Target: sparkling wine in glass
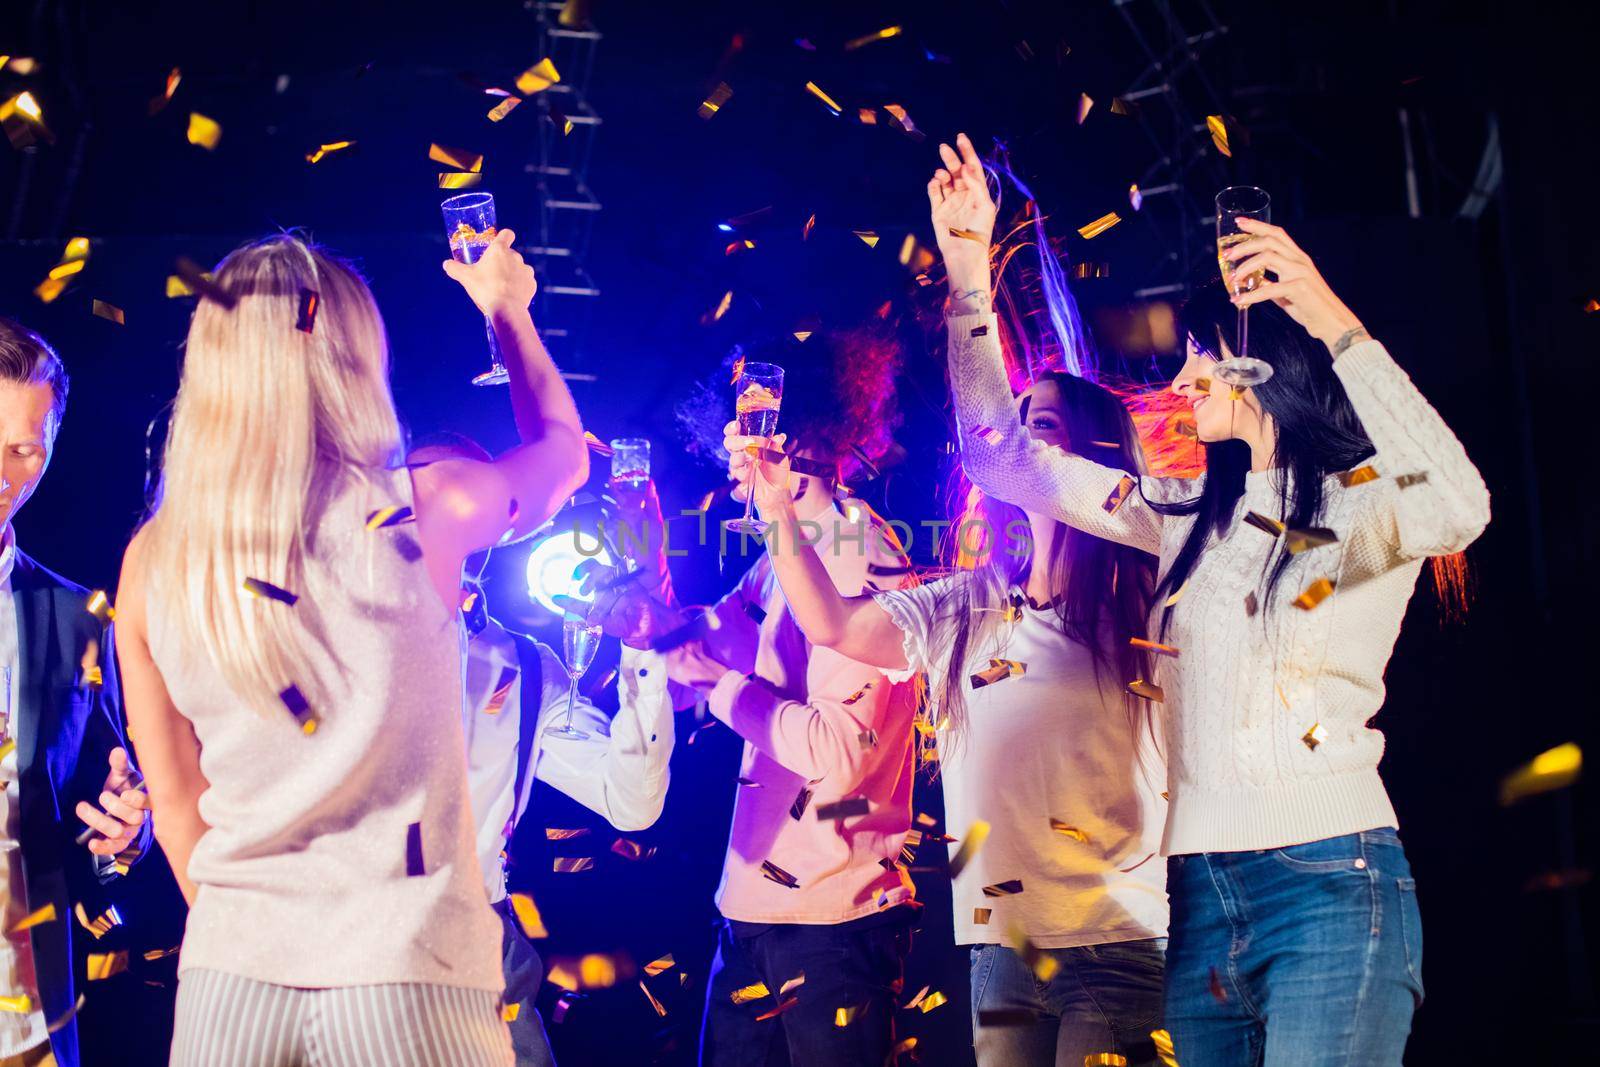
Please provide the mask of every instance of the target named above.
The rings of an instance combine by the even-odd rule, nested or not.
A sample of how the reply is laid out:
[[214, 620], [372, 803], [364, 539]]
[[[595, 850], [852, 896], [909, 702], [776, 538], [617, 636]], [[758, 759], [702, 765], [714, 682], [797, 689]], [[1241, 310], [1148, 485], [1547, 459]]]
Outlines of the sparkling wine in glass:
[[[762, 363], [745, 363], [734, 385], [736, 400], [736, 416], [740, 435], [762, 438], [769, 438], [775, 434], [783, 390], [784, 370], [777, 365]], [[767, 524], [754, 516], [753, 508], [755, 471], [746, 494], [746, 508], [743, 517], [726, 521], [726, 528], [735, 532], [759, 536], [766, 530]]]
[[[474, 263], [482, 257], [497, 232], [494, 200], [492, 194], [485, 192], [469, 192], [449, 198], [442, 203], [441, 208], [452, 258], [466, 264]], [[486, 316], [485, 323], [491, 358], [491, 369], [473, 378], [473, 384], [481, 386], [507, 383], [509, 379], [491, 323]]]
[[578, 682], [587, 671], [593, 660], [600, 644], [602, 629], [600, 625], [580, 618], [568, 617], [563, 623], [563, 647], [565, 664], [569, 677], [569, 693], [565, 718], [561, 726], [548, 727], [544, 733], [576, 739], [586, 739], [591, 735], [572, 726], [571, 720], [574, 710]]
[[643, 492], [651, 476], [651, 461], [650, 440], [641, 438], [619, 438], [611, 441], [611, 480], [627, 490]]
[[[1234, 186], [1223, 189], [1216, 197], [1217, 255], [1223, 283], [1233, 298], [1252, 291], [1265, 281], [1264, 271], [1254, 271], [1246, 275], [1239, 274], [1234, 263], [1225, 257], [1226, 250], [1252, 237], [1238, 226], [1240, 217], [1270, 222], [1270, 196], [1263, 190], [1253, 186]], [[1248, 308], [1242, 307], [1238, 309], [1238, 348], [1233, 357], [1220, 360], [1213, 372], [1217, 379], [1237, 389], [1261, 384], [1272, 376], [1272, 368], [1267, 362], [1248, 356]]]

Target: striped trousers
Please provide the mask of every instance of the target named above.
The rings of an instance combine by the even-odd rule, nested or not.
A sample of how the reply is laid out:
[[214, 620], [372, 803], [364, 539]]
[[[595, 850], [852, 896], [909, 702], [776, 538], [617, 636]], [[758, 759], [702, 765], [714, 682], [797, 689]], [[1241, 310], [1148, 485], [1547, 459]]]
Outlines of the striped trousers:
[[497, 995], [488, 991], [419, 983], [312, 989], [278, 986], [216, 971], [197, 969], [182, 973], [177, 998], [174, 1036], [169, 1067], [513, 1067], [513, 1053]]

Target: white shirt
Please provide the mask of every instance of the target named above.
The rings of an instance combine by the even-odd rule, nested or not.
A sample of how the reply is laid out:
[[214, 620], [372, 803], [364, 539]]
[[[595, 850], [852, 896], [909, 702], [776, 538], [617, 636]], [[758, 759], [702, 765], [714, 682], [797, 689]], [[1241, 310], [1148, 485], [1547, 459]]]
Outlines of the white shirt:
[[[1117, 681], [1109, 674], [1097, 680], [1090, 651], [1061, 631], [1056, 612], [1024, 605], [1020, 622], [1002, 622], [980, 643], [976, 623], [962, 677], [968, 724], [959, 744], [950, 737], [945, 715], [936, 708], [947, 831], [962, 838], [976, 820], [989, 823], [990, 835], [952, 885], [956, 943], [1004, 943], [1016, 925], [1040, 948], [1062, 948], [1162, 937], [1167, 933], [1166, 864], [1157, 854], [1167, 807], [1160, 794], [1166, 770], [1145, 729], [1138, 752]], [[971, 576], [960, 574], [920, 586], [876, 594], [876, 600], [905, 633], [904, 651], [911, 670], [926, 671], [934, 685], [944, 680], [959, 617], [967, 609], [960, 588]], [[1021, 662], [1025, 672], [973, 689], [966, 677], [988, 667], [991, 657]], [[1021, 893], [987, 897], [983, 887], [1021, 881]], [[986, 922], [977, 921], [980, 908], [990, 912]]]
[[542, 671], [539, 722], [532, 735], [531, 769], [520, 796], [514, 796], [522, 696], [517, 650], [512, 638], [491, 618], [483, 631], [470, 638], [466, 668], [465, 729], [469, 783], [476, 826], [477, 849], [491, 903], [506, 895], [506, 877], [501, 856], [507, 844], [506, 831], [526, 812], [535, 776], [606, 818], [619, 831], [638, 831], [653, 825], [661, 812], [668, 783], [668, 764], [674, 744], [674, 721], [663, 655], [624, 647], [618, 677], [620, 708], [612, 720], [581, 695], [574, 705], [573, 724], [590, 736], [583, 740], [545, 734], [545, 728], [563, 721], [568, 700], [568, 673], [554, 650], [538, 643]]
[[[0, 935], [0, 995], [9, 997], [28, 996], [34, 1009], [26, 1013], [0, 1010], [0, 1058], [11, 1057], [34, 1048], [48, 1039], [47, 1022], [42, 1012], [35, 974], [30, 932]], [[4, 758], [0, 760], [0, 781], [5, 782], [0, 794], [0, 893], [0, 908], [3, 912], [3, 930], [7, 931], [28, 914], [19, 838], [20, 808], [16, 745], [7, 743]], [[15, 720], [20, 667], [19, 634], [11, 578], [16, 552], [14, 530], [8, 523], [0, 540], [0, 708], [4, 713], [4, 742], [15, 739]]]

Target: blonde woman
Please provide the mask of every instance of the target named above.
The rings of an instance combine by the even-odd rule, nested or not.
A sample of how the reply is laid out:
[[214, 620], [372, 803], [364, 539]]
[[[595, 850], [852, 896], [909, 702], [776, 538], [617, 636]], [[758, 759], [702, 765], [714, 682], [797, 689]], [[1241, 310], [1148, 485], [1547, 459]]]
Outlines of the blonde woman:
[[375, 1063], [402, 1065], [510, 1065], [513, 1056], [499, 1008], [501, 927], [483, 892], [465, 775], [457, 589], [467, 554], [540, 524], [588, 474], [578, 414], [528, 315], [537, 283], [503, 230], [477, 265], [444, 264], [492, 323], [511, 375], [510, 395], [522, 444], [493, 462], [454, 458], [411, 470], [400, 464], [401, 434], [388, 385], [385, 332], [371, 293], [351, 266], [293, 236], [275, 236], [232, 252], [215, 270], [216, 297], [202, 299], [193, 319], [167, 447], [159, 508], [130, 544], [121, 577], [118, 644], [129, 716], [159, 819], [157, 832], [191, 908], [181, 956], [173, 1067]]

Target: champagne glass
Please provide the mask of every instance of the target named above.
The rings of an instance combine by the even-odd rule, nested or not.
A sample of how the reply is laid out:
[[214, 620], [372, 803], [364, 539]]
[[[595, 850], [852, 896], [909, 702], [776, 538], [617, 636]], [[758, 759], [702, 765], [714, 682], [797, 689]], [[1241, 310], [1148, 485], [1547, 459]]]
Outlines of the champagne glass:
[[569, 616], [563, 622], [563, 647], [565, 664], [569, 677], [569, 695], [564, 723], [558, 727], [552, 726], [545, 729], [546, 734], [576, 739], [588, 739], [590, 734], [572, 726], [571, 721], [574, 710], [578, 682], [589, 668], [598, 649], [602, 633], [600, 624]]
[[651, 448], [649, 439], [637, 438], [619, 438], [611, 441], [611, 476], [613, 482], [628, 490], [642, 492], [651, 477]]
[[[736, 416], [740, 435], [770, 439], [775, 434], [783, 390], [784, 370], [777, 365], [762, 363], [744, 363], [734, 384], [736, 399]], [[746, 506], [743, 518], [728, 520], [725, 525], [730, 531], [759, 536], [766, 531], [767, 524], [754, 516], [753, 509], [755, 471], [753, 469], [746, 495]]]
[[[460, 263], [471, 264], [481, 258], [496, 234], [495, 204], [492, 194], [485, 192], [469, 192], [446, 199], [441, 205], [451, 256]], [[509, 379], [491, 323], [486, 316], [485, 323], [491, 358], [491, 369], [473, 378], [473, 384], [481, 386], [507, 383]]]
[[[1225, 257], [1227, 250], [1253, 236], [1240, 229], [1237, 220], [1241, 217], [1270, 222], [1270, 196], [1263, 190], [1253, 186], [1231, 186], [1216, 194], [1217, 255], [1223, 283], [1233, 297], [1252, 291], [1265, 281], [1264, 271], [1255, 271], [1241, 278], [1234, 263]], [[1267, 362], [1248, 356], [1248, 308], [1241, 306], [1238, 310], [1237, 349], [1232, 358], [1220, 360], [1213, 372], [1217, 379], [1237, 389], [1261, 384], [1272, 376], [1272, 368]]]

